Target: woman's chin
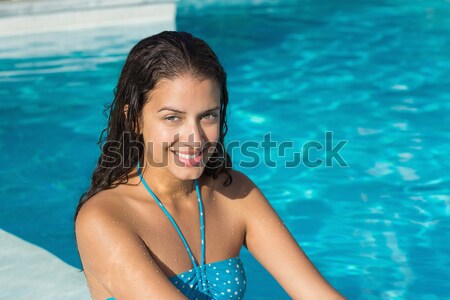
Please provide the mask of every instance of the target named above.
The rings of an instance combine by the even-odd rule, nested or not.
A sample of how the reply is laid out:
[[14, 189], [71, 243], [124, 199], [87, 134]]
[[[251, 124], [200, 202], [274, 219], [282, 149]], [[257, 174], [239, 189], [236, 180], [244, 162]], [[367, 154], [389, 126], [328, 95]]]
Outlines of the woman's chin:
[[204, 170], [204, 167], [185, 167], [187, 168], [180, 167], [176, 167], [170, 171], [176, 177], [182, 180], [189, 180], [198, 179], [202, 174]]

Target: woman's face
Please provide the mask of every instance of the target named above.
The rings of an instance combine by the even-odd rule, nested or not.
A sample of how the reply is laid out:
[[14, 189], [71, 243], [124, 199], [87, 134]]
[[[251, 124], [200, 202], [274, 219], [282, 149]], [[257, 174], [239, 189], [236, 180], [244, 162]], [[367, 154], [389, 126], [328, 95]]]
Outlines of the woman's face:
[[219, 138], [220, 126], [220, 93], [216, 82], [209, 79], [200, 80], [187, 75], [172, 80], [164, 79], [159, 81], [156, 87], [151, 91], [149, 100], [143, 107], [141, 127], [146, 151], [145, 161], [153, 167], [165, 168], [176, 177], [186, 180], [200, 177], [208, 160], [214, 151], [210, 144], [215, 145]]

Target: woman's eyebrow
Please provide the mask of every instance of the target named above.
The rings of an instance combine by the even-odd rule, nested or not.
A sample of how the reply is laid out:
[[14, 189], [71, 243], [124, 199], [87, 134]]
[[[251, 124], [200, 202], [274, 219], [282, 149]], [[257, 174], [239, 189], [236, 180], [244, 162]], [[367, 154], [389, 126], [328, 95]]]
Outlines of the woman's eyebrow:
[[216, 106], [216, 107], [209, 109], [203, 112], [208, 112], [220, 109], [220, 106]]
[[[157, 113], [158, 113], [164, 110], [167, 110], [175, 112], [182, 114], [185, 114], [186, 112], [181, 111], [173, 107], [166, 106], [159, 109]], [[220, 106], [216, 106], [216, 107], [209, 109], [208, 109], [203, 112], [208, 112], [216, 110], [220, 108]]]
[[186, 113], [175, 108], [166, 106], [167, 107], [163, 107], [156, 112], [158, 113], [164, 110], [169, 110], [174, 112], [181, 113], [181, 114]]

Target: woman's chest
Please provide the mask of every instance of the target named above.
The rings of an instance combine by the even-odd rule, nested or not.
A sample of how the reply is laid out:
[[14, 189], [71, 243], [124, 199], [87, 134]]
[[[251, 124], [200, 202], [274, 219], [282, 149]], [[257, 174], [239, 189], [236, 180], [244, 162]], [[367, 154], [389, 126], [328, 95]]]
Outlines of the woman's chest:
[[238, 256], [243, 244], [245, 232], [238, 204], [214, 191], [202, 191], [202, 210], [194, 200], [183, 207], [176, 208], [168, 206], [162, 208], [155, 203], [150, 204], [145, 209], [141, 208], [134, 213], [134, 219], [130, 222], [147, 247], [146, 251], [148, 251], [164, 273], [169, 277], [179, 274], [194, 267], [192, 260], [199, 266], [202, 262], [202, 250], [204, 250], [204, 263], [207, 264]]

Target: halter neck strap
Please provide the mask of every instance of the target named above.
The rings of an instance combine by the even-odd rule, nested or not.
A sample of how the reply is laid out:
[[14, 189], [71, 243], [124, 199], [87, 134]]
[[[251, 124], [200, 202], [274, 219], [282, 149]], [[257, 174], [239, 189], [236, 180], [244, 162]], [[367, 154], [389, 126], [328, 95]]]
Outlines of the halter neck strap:
[[[142, 175], [140, 169], [140, 163], [138, 160], [137, 166], [137, 170], [141, 180], [147, 190], [151, 195], [163, 211], [174, 227], [179, 235], [190, 257], [192, 263], [194, 267], [198, 266], [193, 255], [191, 250], [184, 236], [173, 218], [161, 202], [153, 192], [150, 188], [145, 180]], [[200, 265], [204, 265], [205, 261], [205, 236], [204, 219], [203, 208], [200, 189], [199, 190], [198, 180], [194, 178], [194, 180], [199, 208], [200, 225], [201, 245], [201, 256]]]

